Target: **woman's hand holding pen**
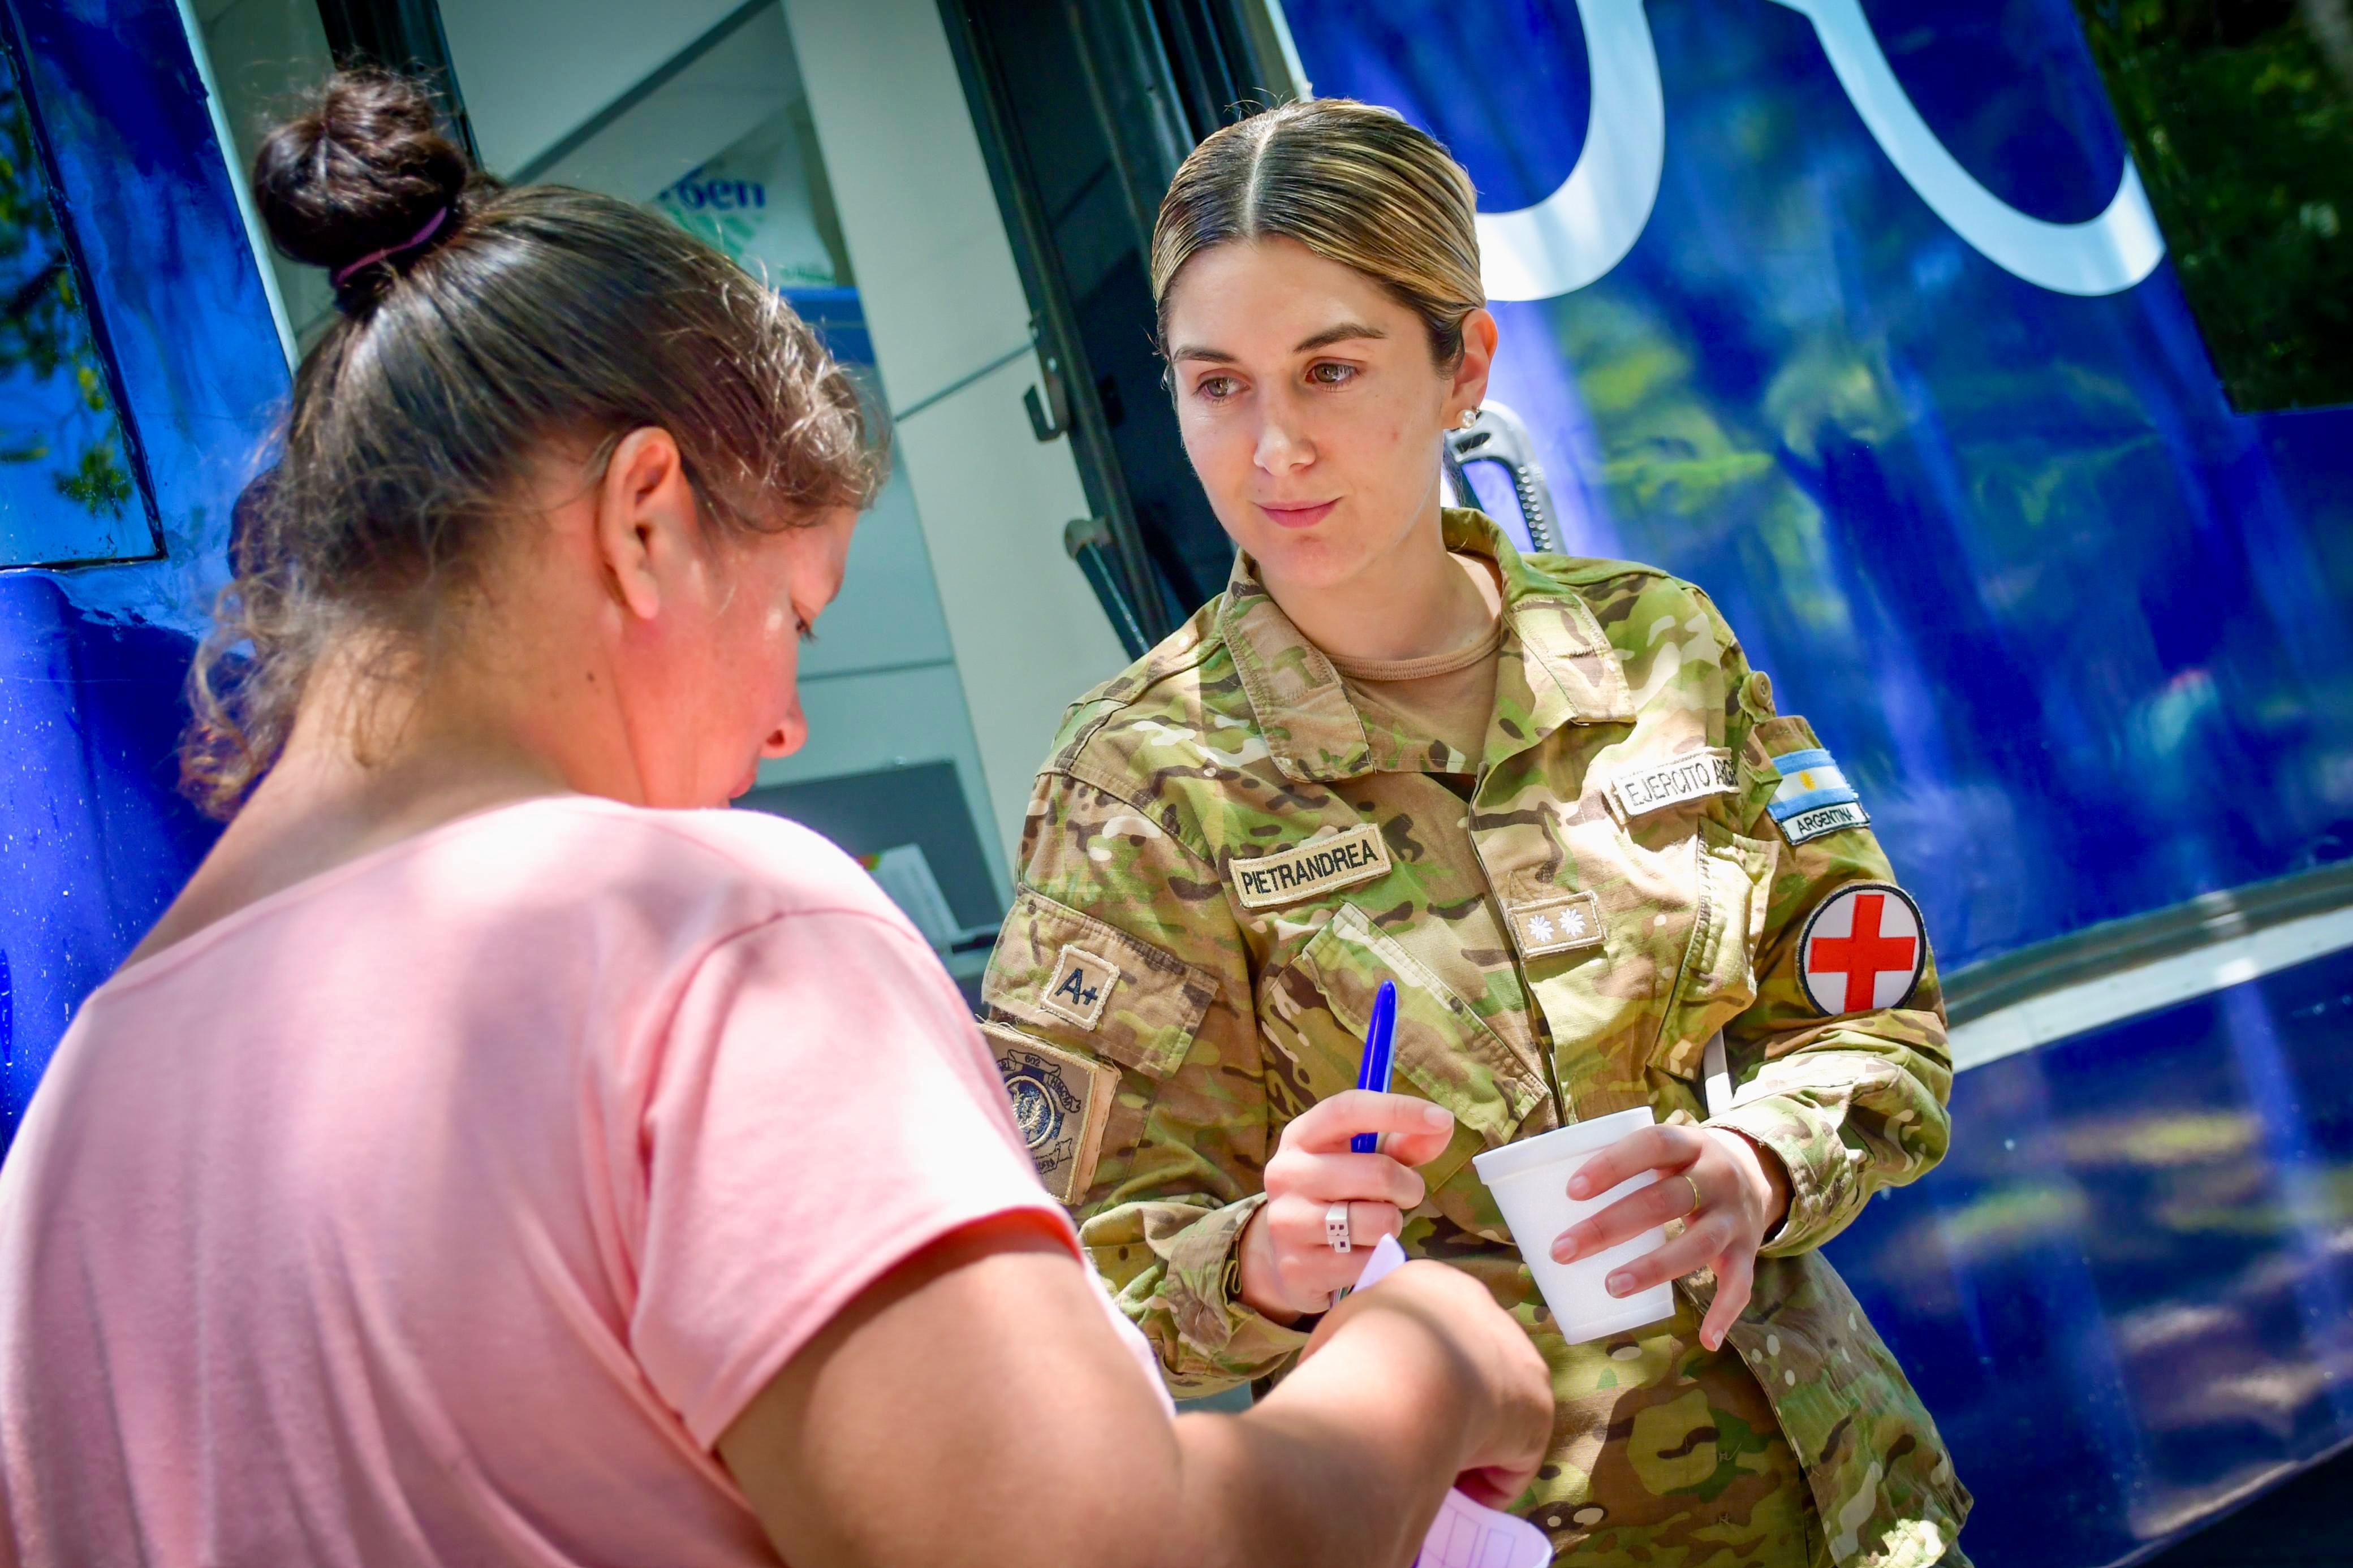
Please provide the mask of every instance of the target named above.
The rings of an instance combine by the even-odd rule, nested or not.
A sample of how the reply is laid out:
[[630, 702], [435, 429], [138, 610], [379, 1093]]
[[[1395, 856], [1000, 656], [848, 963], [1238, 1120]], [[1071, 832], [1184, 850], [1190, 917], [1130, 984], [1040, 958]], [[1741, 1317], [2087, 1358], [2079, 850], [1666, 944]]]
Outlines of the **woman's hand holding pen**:
[[1683, 1230], [1661, 1247], [1612, 1271], [1606, 1284], [1612, 1296], [1628, 1297], [1651, 1286], [1709, 1267], [1718, 1279], [1716, 1295], [1700, 1330], [1705, 1347], [1716, 1350], [1750, 1298], [1757, 1251], [1787, 1213], [1789, 1183], [1780, 1160], [1743, 1135], [1725, 1128], [1662, 1124], [1631, 1133], [1592, 1157], [1569, 1179], [1568, 1196], [1582, 1200], [1608, 1191], [1644, 1170], [1656, 1170], [1661, 1178], [1559, 1234], [1551, 1255], [1564, 1263], [1607, 1248], [1671, 1221], [1683, 1221]]
[[[1366, 1263], [1361, 1250], [1402, 1229], [1403, 1214], [1421, 1203], [1427, 1187], [1413, 1168], [1438, 1157], [1453, 1136], [1453, 1118], [1445, 1109], [1412, 1097], [1360, 1090], [1344, 1091], [1316, 1103], [1287, 1125], [1264, 1173], [1266, 1201], [1244, 1231], [1239, 1248], [1240, 1298], [1250, 1308], [1281, 1323], [1328, 1310], [1336, 1292], [1354, 1284]], [[1346, 1204], [1352, 1251], [1335, 1251], [1326, 1227], [1327, 1211]], [[1349, 1142], [1359, 1132], [1380, 1135], [1382, 1152], [1352, 1152]]]

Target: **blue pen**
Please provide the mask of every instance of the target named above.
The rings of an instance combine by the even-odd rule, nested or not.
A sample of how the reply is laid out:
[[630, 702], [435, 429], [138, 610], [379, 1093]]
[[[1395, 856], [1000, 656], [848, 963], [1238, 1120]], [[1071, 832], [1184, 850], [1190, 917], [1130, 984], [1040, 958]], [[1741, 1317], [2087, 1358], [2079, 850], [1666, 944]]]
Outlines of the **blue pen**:
[[[1358, 1089], [1387, 1093], [1390, 1083], [1393, 1057], [1392, 1046], [1397, 1001], [1395, 982], [1384, 980], [1379, 986], [1371, 1012], [1365, 1051], [1356, 1085]], [[1352, 1136], [1351, 1150], [1357, 1152], [1377, 1152], [1378, 1134], [1365, 1132]]]

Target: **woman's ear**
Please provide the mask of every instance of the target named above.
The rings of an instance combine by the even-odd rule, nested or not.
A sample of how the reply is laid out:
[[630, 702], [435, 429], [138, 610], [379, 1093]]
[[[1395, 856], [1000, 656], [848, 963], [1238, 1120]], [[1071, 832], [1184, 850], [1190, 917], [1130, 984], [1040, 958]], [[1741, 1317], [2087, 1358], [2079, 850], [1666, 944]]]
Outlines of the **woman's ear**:
[[1497, 324], [1491, 312], [1482, 307], [1469, 313], [1462, 321], [1462, 352], [1451, 381], [1450, 407], [1461, 411], [1476, 409], [1483, 400], [1499, 339]]
[[699, 520], [693, 489], [673, 437], [664, 429], [649, 426], [628, 432], [617, 445], [596, 488], [596, 544], [618, 598], [631, 615], [647, 621], [660, 614], [665, 589], [677, 582], [681, 570], [694, 559], [699, 542]]

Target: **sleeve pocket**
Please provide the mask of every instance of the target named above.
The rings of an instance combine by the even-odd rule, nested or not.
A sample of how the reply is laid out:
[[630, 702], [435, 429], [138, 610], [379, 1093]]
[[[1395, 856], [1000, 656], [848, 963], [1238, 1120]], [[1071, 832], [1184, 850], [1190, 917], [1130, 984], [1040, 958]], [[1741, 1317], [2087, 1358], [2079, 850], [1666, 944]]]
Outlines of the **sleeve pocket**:
[[1704, 816], [1694, 842], [1698, 882], [1695, 917], [1663, 1023], [1655, 1062], [1663, 1070], [1687, 1080], [1697, 1081], [1708, 1037], [1757, 999], [1754, 956], [1762, 940], [1770, 883], [1778, 851], [1774, 842], [1746, 837]]
[[982, 984], [983, 1002], [989, 1009], [1020, 1021], [1030, 1034], [1071, 1046], [1162, 1080], [1181, 1066], [1218, 987], [1214, 975], [1124, 931], [1029, 889], [1022, 889], [1006, 921]]

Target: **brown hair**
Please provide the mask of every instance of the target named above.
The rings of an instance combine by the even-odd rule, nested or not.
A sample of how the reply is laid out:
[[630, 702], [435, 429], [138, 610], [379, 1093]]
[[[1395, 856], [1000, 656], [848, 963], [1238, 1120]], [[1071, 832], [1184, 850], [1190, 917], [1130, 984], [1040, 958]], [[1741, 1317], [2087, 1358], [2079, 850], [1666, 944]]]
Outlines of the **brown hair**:
[[675, 438], [703, 512], [729, 531], [768, 531], [871, 500], [883, 475], [882, 439], [849, 380], [782, 299], [723, 254], [653, 213], [606, 195], [554, 186], [506, 187], [477, 173], [437, 125], [430, 98], [417, 84], [377, 72], [337, 74], [260, 146], [251, 177], [259, 209], [280, 251], [334, 273], [340, 314], [299, 365], [279, 459], [240, 498], [231, 547], [232, 575], [190, 677], [195, 720], [181, 754], [185, 786], [212, 814], [227, 816], [283, 750], [305, 682], [329, 645], [353, 635], [398, 654], [392, 666], [414, 671], [454, 593], [462, 591], [534, 455], [558, 439], [586, 446], [593, 475], [629, 430], [658, 426]]
[[1159, 208], [1151, 252], [1151, 281], [1165, 353], [1171, 286], [1186, 263], [1200, 251], [1232, 241], [1284, 237], [1376, 280], [1422, 319], [1438, 364], [1451, 367], [1462, 352], [1462, 320], [1486, 303], [1480, 271], [1473, 184], [1441, 144], [1388, 109], [1345, 99], [1314, 99], [1280, 106], [1219, 130], [1198, 145], [1179, 167]]

